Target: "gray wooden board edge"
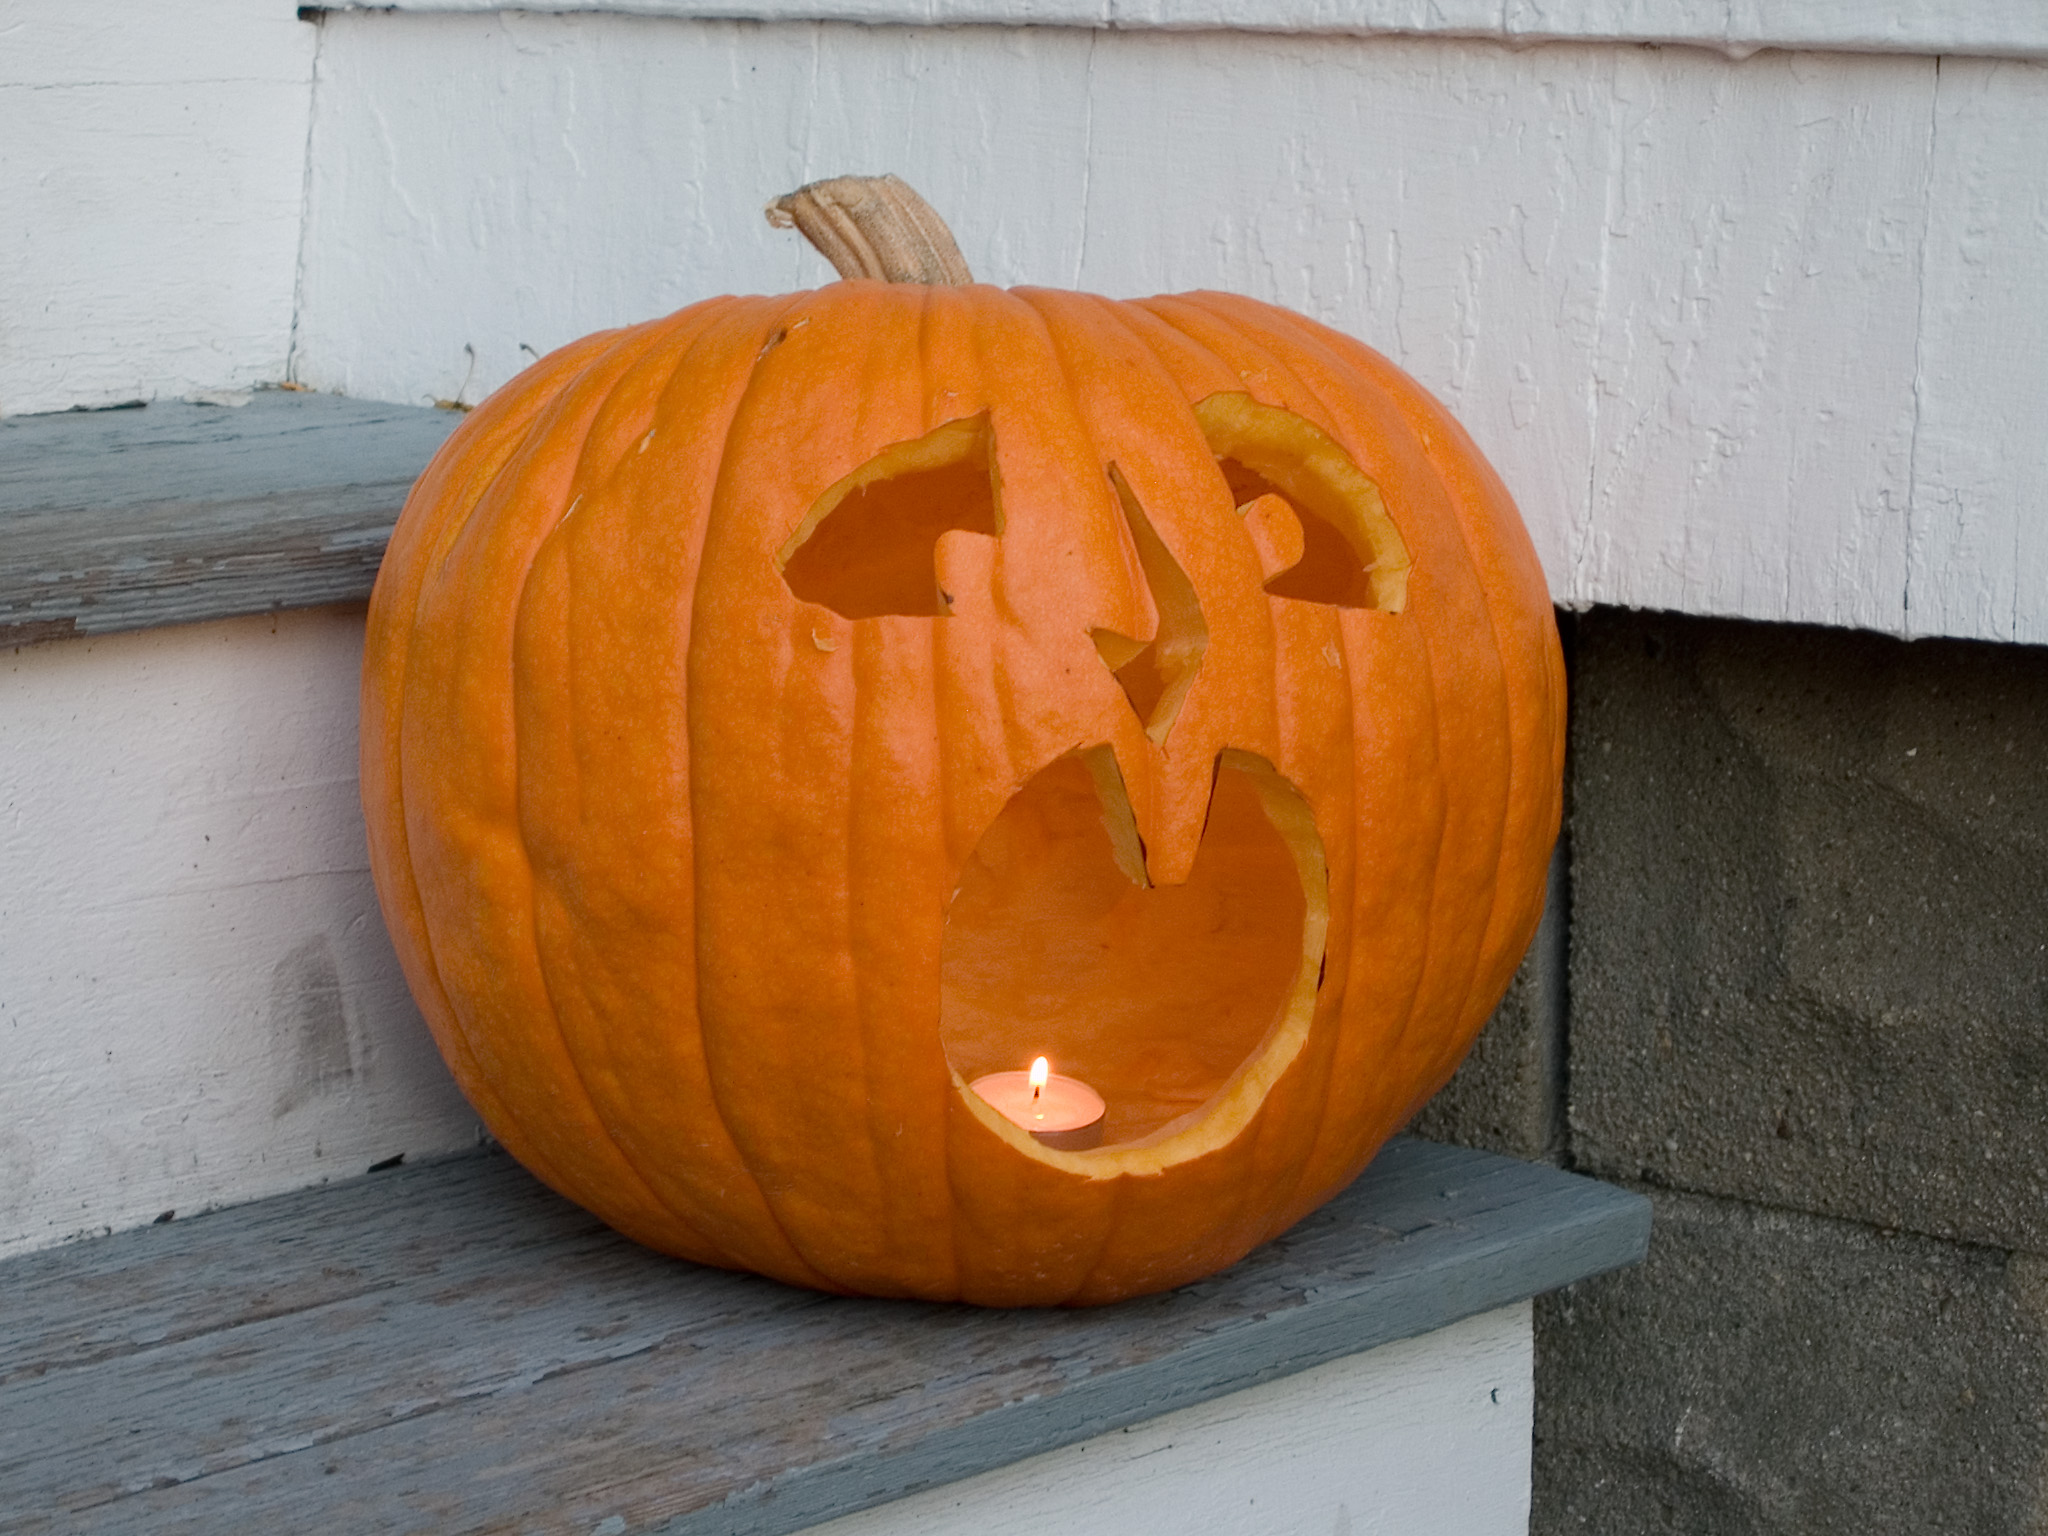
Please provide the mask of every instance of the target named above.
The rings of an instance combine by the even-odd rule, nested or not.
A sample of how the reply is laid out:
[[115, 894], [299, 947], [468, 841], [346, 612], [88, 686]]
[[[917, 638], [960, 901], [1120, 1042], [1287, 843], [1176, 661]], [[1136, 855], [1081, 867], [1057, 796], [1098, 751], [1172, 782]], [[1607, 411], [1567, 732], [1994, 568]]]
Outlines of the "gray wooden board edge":
[[0, 419], [0, 644], [21, 644], [365, 599], [409, 487], [460, 418], [456, 413], [292, 391], [262, 391], [239, 409], [165, 402], [136, 409]]
[[[1078, 1383], [1056, 1398], [1012, 1403], [927, 1436], [902, 1451], [805, 1467], [735, 1492], [724, 1505], [679, 1517], [662, 1528], [663, 1536], [779, 1536], [1333, 1361], [1423, 1333], [1640, 1260], [1647, 1250], [1651, 1214], [1647, 1198], [1559, 1173], [1561, 1184], [1488, 1231], [1452, 1235], [1387, 1281], [1333, 1287], [1312, 1306], [1260, 1316], [1229, 1332], [1196, 1337], [1175, 1354]], [[1396, 1158], [1426, 1143], [1396, 1143], [1388, 1149]]]
[[[8, 1383], [195, 1339], [451, 1272], [462, 1263], [499, 1264], [529, 1248], [557, 1248], [604, 1229], [598, 1219], [570, 1205], [496, 1156], [458, 1156], [342, 1180], [332, 1185], [22, 1255], [0, 1266], [0, 1392]], [[376, 1271], [335, 1261], [330, 1249], [306, 1233], [308, 1200], [317, 1201], [323, 1223], [351, 1232], [355, 1247], [382, 1257]], [[218, 1234], [232, 1224], [233, 1240]]]
[[[164, 1417], [162, 1471], [191, 1463], [208, 1402], [249, 1411], [237, 1379], [292, 1383], [291, 1358], [305, 1362], [311, 1408], [406, 1380], [423, 1351], [449, 1356], [546, 1350], [571, 1373], [535, 1373], [516, 1358], [403, 1423], [372, 1415], [320, 1438], [275, 1425], [277, 1450], [189, 1477], [145, 1478], [110, 1503], [93, 1494], [92, 1529], [205, 1529], [232, 1506], [302, 1521], [341, 1507], [384, 1528], [471, 1530], [519, 1515], [522, 1528], [568, 1530], [616, 1494], [651, 1516], [630, 1528], [772, 1536], [1454, 1321], [1638, 1258], [1648, 1240], [1646, 1201], [1551, 1169], [1424, 1143], [1394, 1142], [1347, 1193], [1229, 1272], [1181, 1291], [1088, 1313], [1001, 1313], [894, 1303], [839, 1303], [758, 1281], [656, 1260], [570, 1213], [501, 1158], [468, 1159], [307, 1192], [0, 1264], [0, 1320], [59, 1339], [79, 1337], [61, 1311], [63, 1274], [136, 1277], [138, 1328], [95, 1319], [84, 1331], [125, 1347], [67, 1362], [31, 1345], [48, 1368], [0, 1388], [0, 1424], [44, 1410], [93, 1416], [93, 1380], [109, 1398], [167, 1392], [186, 1407]], [[251, 1245], [275, 1252], [280, 1285], [304, 1283], [341, 1254], [352, 1259], [423, 1236], [375, 1298], [353, 1284], [286, 1317], [258, 1305]], [[748, 1362], [703, 1368], [719, 1344], [751, 1361], [757, 1348], [817, 1364], [787, 1383], [799, 1403], [748, 1381], [753, 1404], [692, 1398], [700, 1383], [747, 1381]], [[0, 1475], [0, 1530], [68, 1529], [50, 1472], [15, 1463], [13, 1495]], [[528, 1491], [564, 1518], [542, 1524], [488, 1501], [521, 1491], [475, 1471], [504, 1453], [504, 1435], [525, 1436]], [[571, 1337], [608, 1288], [638, 1289], [641, 1345]], [[604, 1468], [531, 1443], [535, 1435], [573, 1440], [579, 1410], [599, 1437], [625, 1435]], [[518, 1302], [539, 1271], [585, 1289], [585, 1309]], [[186, 1327], [163, 1330], [166, 1294], [204, 1286], [218, 1274], [222, 1303], [185, 1305]], [[435, 1264], [434, 1218], [477, 1237], [471, 1249]], [[120, 1310], [105, 1283], [78, 1287], [80, 1312]], [[675, 1455], [683, 1426], [717, 1426], [702, 1432], [686, 1475]], [[506, 1213], [502, 1246], [488, 1240], [492, 1207]], [[407, 1335], [378, 1342], [373, 1313]], [[864, 1401], [879, 1380], [894, 1395]], [[447, 1517], [418, 1523], [428, 1505]], [[336, 1359], [358, 1378], [339, 1382]]]

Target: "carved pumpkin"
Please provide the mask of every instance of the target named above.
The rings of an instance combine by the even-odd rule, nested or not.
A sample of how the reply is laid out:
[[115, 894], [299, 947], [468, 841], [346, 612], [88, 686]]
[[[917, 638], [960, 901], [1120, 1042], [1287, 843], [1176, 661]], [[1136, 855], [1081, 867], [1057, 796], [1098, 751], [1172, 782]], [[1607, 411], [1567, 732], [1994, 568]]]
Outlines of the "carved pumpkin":
[[[1124, 303], [1071, 292], [971, 286], [943, 227], [894, 179], [824, 183], [775, 205], [856, 276], [811, 293], [719, 299], [556, 351], [474, 410], [417, 483], [393, 538], [370, 606], [361, 769], [375, 877], [405, 971], [450, 1067], [496, 1138], [547, 1183], [657, 1250], [832, 1290], [1009, 1304], [1096, 1303], [1173, 1286], [1229, 1264], [1339, 1191], [1451, 1072], [1500, 995], [1534, 930], [1559, 813], [1564, 681], [1545, 583], [1510, 498], [1466, 435], [1422, 388], [1366, 347], [1277, 307], [1210, 292]], [[1055, 1151], [1009, 1123], [966, 1085], [1044, 1054], [1109, 1101], [1101, 1147]]]

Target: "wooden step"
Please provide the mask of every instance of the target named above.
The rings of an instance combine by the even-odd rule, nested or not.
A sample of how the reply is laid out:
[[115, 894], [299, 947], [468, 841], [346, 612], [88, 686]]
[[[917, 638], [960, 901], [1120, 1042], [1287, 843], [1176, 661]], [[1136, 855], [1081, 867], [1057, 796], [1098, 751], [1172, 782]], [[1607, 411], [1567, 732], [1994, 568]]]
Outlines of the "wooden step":
[[775, 1536], [1458, 1323], [1642, 1257], [1650, 1218], [1643, 1198], [1553, 1169], [1419, 1141], [1398, 1140], [1338, 1199], [1219, 1277], [1161, 1296], [1085, 1311], [1009, 1311], [835, 1298], [664, 1258], [635, 1246], [544, 1189], [501, 1153], [449, 1159], [20, 1257], [0, 1267], [0, 1531], [588, 1531]]

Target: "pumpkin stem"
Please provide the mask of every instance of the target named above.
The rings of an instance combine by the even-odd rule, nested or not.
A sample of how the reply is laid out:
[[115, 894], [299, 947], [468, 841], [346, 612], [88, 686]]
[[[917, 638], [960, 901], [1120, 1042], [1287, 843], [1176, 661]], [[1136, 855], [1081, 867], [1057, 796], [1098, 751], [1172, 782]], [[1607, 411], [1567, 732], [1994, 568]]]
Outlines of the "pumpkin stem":
[[843, 176], [812, 183], [767, 204], [766, 217], [777, 229], [794, 227], [829, 261], [842, 278], [868, 278], [897, 283], [962, 285], [974, 280], [947, 226], [918, 193], [891, 173], [879, 176]]

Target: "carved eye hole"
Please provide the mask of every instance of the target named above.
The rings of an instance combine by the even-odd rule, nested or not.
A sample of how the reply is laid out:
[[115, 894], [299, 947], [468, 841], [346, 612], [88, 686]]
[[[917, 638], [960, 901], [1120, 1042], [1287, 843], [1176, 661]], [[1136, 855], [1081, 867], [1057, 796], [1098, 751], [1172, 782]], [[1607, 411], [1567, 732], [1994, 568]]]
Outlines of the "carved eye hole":
[[853, 620], [887, 615], [942, 616], [951, 613], [951, 599], [937, 584], [934, 546], [941, 533], [958, 530], [994, 537], [1003, 531], [993, 441], [987, 413], [946, 423], [920, 438], [890, 446], [823, 492], [778, 554], [776, 563], [793, 595]]
[[1220, 393], [1195, 405], [1195, 415], [1271, 575], [1264, 590], [1276, 596], [1343, 607], [1401, 611], [1411, 559], [1374, 483], [1326, 433], [1296, 413], [1260, 404], [1243, 393]]

